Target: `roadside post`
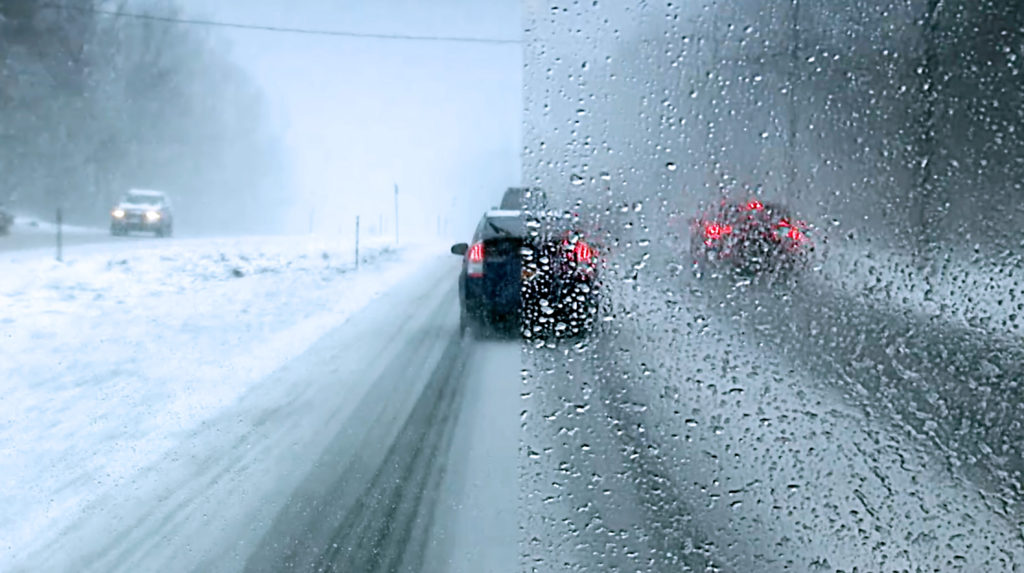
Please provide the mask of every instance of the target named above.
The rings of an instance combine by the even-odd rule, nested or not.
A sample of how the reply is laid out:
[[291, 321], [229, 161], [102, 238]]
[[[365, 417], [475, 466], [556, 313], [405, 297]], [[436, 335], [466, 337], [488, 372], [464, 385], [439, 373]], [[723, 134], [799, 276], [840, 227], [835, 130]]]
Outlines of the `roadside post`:
[[56, 245], [57, 249], [56, 254], [56, 259], [58, 262], [62, 262], [62, 244], [63, 240], [62, 233], [62, 209], [58, 206], [56, 213], [57, 234], [56, 235]]

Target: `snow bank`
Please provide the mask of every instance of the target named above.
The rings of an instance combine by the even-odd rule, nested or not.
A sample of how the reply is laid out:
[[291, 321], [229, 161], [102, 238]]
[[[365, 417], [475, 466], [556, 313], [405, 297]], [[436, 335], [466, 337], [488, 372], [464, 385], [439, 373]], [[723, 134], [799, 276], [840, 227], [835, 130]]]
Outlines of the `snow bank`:
[[182, 441], [202, 423], [238, 400], [253, 384], [298, 354], [373, 298], [416, 270], [436, 246], [395, 250], [380, 242], [363, 247], [360, 270], [354, 271], [352, 245], [323, 238], [299, 237], [137, 242], [83, 246], [69, 249], [63, 265], [31, 250], [0, 255], [0, 508], [0, 571], [4, 569], [30, 539], [71, 519], [91, 500], [110, 488], [131, 487], [133, 474]]
[[977, 260], [947, 259], [939, 261], [927, 274], [921, 270], [919, 262], [910, 254], [886, 248], [856, 248], [832, 249], [823, 265], [820, 276], [830, 289], [838, 289], [852, 298], [863, 298], [867, 303], [889, 309], [895, 313], [908, 313], [945, 320], [963, 327], [983, 330], [996, 335], [1017, 337], [1024, 333], [1024, 263], [1019, 256], [1009, 257], [1003, 266]]

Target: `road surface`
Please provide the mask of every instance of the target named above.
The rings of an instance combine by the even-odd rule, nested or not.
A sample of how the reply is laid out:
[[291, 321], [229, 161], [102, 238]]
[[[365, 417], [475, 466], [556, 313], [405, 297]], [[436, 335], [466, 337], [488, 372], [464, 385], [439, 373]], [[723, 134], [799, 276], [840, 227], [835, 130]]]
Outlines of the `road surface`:
[[[989, 405], [947, 393], [952, 383], [985, 375], [1015, 377], [1011, 350], [908, 317], [883, 316], [845, 301], [791, 296], [793, 292], [696, 282], [679, 275], [669, 287], [659, 280], [624, 282], [613, 288], [604, 321], [590, 338], [538, 345], [513, 339], [476, 341], [458, 332], [456, 261], [440, 258], [333, 330], [116, 492], [97, 501], [23, 564], [24, 571], [595, 571], [735, 571], [925, 569], [977, 571], [1020, 570], [1024, 553], [1013, 449], [985, 457], [985, 448], [1020, 435], [1020, 411], [1007, 394]], [[938, 368], [891, 359], [896, 336], [900, 355]], [[916, 370], [935, 380], [931, 387], [909, 373]], [[989, 416], [1008, 422], [996, 428]], [[978, 366], [986, 355], [993, 368]]]
[[[11, 229], [9, 234], [0, 236], [0, 253], [37, 249], [56, 249], [57, 241], [56, 225], [45, 223], [35, 227], [19, 222]], [[152, 235], [142, 234], [134, 234], [124, 237], [112, 237], [106, 230], [75, 227], [66, 230], [62, 235], [62, 243], [66, 248], [81, 245], [101, 243], [156, 240]]]

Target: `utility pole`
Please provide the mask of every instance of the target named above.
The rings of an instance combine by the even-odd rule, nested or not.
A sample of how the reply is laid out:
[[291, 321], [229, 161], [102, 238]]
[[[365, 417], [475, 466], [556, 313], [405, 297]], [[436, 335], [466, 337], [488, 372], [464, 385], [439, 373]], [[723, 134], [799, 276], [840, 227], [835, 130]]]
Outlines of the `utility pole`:
[[398, 201], [399, 195], [399, 188], [397, 182], [394, 185], [394, 200], [395, 218], [394, 216], [395, 224], [395, 241], [396, 247], [399, 243], [399, 205]]

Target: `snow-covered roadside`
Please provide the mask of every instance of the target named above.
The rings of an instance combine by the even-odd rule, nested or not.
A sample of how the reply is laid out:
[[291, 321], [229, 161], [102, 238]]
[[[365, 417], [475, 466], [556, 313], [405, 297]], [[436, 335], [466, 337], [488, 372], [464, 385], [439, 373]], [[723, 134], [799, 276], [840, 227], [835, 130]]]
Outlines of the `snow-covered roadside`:
[[918, 270], [919, 264], [912, 255], [889, 248], [846, 248], [830, 250], [818, 276], [831, 289], [838, 289], [845, 295], [855, 299], [862, 298], [873, 305], [890, 309], [895, 313], [934, 317], [966, 327], [983, 330], [999, 335], [1017, 337], [1024, 333], [1024, 260], [1017, 256], [1000, 265], [975, 261], [953, 259], [945, 260], [936, 265], [930, 278]]
[[351, 245], [323, 238], [278, 237], [156, 242], [94, 245], [70, 249], [63, 265], [31, 251], [0, 256], [0, 509], [0, 570], [32, 537], [63, 524], [104, 491], [132, 486], [132, 476], [188, 436], [192, 430], [238, 400], [256, 382], [305, 349], [333, 327], [418, 268], [439, 247], [432, 245], [394, 250], [381, 243], [364, 245], [359, 272], [354, 271]]

